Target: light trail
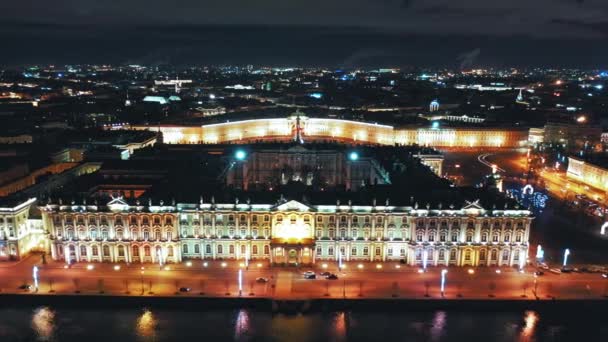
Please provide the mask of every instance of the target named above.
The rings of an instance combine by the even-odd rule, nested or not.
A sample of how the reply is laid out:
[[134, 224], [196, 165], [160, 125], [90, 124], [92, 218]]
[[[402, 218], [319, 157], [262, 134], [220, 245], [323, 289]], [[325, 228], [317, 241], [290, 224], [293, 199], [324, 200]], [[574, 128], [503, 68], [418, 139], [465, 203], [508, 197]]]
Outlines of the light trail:
[[[486, 154], [479, 155], [477, 159], [482, 164], [489, 167], [491, 170], [495, 165], [487, 161], [486, 158], [494, 154], [490, 153], [484, 153]], [[505, 170], [497, 166], [496, 166], [496, 170], [500, 172], [506, 172]]]

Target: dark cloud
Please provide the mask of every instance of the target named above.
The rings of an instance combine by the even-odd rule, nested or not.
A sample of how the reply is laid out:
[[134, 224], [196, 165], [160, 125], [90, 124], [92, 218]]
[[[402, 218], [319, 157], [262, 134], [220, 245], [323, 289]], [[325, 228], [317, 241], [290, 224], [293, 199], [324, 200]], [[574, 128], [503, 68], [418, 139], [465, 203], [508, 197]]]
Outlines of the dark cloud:
[[[14, 1], [0, 1], [0, 38], [3, 50], [0, 62], [50, 59], [65, 60], [109, 59], [121, 62], [127, 60], [187, 62], [274, 61], [284, 63], [309, 63], [318, 62], [336, 65], [383, 64], [439, 64], [453, 66], [488, 63], [519, 63], [523, 60], [541, 61], [543, 56], [551, 56], [551, 62], [563, 63], [554, 56], [559, 55], [581, 64], [607, 60], [601, 43], [607, 38], [608, 0], [517, 0], [501, 1], [479, 0], [249, 0], [176, 0], [170, 3], [165, 0], [56, 0], [42, 6], [39, 0]], [[558, 51], [565, 46], [577, 46], [590, 54], [568, 55]], [[471, 58], [453, 59], [464, 51], [473, 52], [477, 49], [484, 52]]]

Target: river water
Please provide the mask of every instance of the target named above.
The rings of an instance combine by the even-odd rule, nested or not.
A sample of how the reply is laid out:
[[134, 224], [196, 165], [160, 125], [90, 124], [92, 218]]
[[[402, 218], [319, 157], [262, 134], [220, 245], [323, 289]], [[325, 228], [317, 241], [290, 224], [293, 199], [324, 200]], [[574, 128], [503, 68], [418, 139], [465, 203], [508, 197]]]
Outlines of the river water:
[[293, 315], [276, 314], [246, 309], [239, 310], [189, 311], [134, 309], [67, 309], [47, 307], [20, 307], [12, 308], [0, 307], [0, 342], [15, 341], [184, 341], [360, 341], [536, 341], [608, 341], [607, 313], [538, 313], [533, 311], [517, 312], [457, 312], [453, 311], [384, 313], [380, 312], [336, 312]]

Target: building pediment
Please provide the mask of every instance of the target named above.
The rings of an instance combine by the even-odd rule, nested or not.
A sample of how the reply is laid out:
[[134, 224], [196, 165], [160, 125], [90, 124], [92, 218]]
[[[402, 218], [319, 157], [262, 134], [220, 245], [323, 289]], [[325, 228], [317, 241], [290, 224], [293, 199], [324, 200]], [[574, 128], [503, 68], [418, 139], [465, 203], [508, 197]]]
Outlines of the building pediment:
[[305, 212], [309, 212], [315, 210], [312, 207], [295, 200], [291, 200], [276, 206], [274, 209], [277, 211], [294, 211]]

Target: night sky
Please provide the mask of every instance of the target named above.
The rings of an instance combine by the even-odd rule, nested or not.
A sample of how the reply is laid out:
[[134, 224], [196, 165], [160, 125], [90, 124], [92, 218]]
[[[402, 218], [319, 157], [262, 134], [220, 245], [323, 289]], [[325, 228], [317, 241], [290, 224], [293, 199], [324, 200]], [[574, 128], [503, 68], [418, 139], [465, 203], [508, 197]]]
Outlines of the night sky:
[[0, 1], [0, 64], [42, 63], [79, 63], [83, 62], [207, 64], [320, 65], [345, 67], [368, 66], [444, 66], [451, 67], [492, 66], [556, 66], [605, 67], [608, 59], [608, 0], [299, 0], [49, 0]]

